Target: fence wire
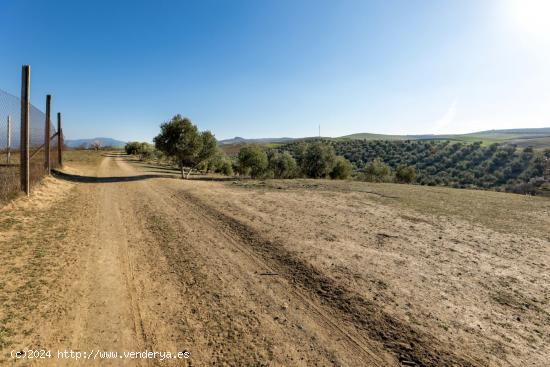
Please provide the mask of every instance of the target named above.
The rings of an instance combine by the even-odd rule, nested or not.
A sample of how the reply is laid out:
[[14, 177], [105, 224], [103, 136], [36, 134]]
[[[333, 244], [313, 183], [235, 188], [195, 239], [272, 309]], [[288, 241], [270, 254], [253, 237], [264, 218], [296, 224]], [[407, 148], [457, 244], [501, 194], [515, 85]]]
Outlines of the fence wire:
[[[7, 201], [20, 191], [20, 164], [21, 122], [21, 99], [5, 91], [0, 89], [0, 203]], [[44, 145], [45, 141], [45, 113], [31, 104], [29, 112], [29, 142], [31, 159], [30, 160], [30, 178], [31, 188], [46, 174]], [[52, 169], [58, 165], [57, 152], [58, 138], [51, 139], [57, 132], [52, 117], [50, 131], [50, 162]], [[7, 128], [9, 119], [11, 128]]]

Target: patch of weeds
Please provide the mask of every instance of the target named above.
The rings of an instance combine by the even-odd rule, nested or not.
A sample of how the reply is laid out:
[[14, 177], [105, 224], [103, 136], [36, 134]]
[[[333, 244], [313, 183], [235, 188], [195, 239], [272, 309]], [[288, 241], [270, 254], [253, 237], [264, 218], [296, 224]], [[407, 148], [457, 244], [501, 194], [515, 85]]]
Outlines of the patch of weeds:
[[8, 230], [15, 226], [21, 222], [16, 219], [11, 217], [8, 217], [1, 221], [0, 222], [0, 230]]
[[523, 296], [519, 293], [514, 294], [503, 291], [497, 291], [491, 296], [494, 301], [501, 305], [505, 306], [519, 310], [525, 311], [526, 310], [530, 310], [539, 312], [543, 311], [540, 307], [530, 300]]
[[0, 349], [4, 348], [11, 344], [9, 338], [13, 335], [13, 331], [9, 328], [3, 325], [0, 325]]
[[34, 253], [35, 258], [41, 259], [42, 258], [45, 256], [44, 251], [42, 248], [37, 248]]

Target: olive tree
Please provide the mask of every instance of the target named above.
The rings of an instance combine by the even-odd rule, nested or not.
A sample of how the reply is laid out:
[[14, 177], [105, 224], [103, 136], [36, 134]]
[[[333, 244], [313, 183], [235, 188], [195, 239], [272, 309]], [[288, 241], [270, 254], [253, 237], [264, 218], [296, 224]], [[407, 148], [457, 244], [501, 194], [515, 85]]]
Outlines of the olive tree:
[[266, 171], [268, 167], [268, 160], [266, 152], [256, 145], [249, 145], [241, 148], [238, 155], [238, 159], [239, 173], [245, 175], [249, 174], [252, 178], [256, 178], [263, 175]]
[[391, 168], [379, 159], [374, 159], [373, 161], [366, 164], [364, 170], [364, 177], [367, 181], [376, 182], [392, 182], [392, 173]]
[[[397, 182], [402, 183], [409, 183], [413, 182], [416, 178], [416, 170], [414, 166], [410, 166], [401, 164], [396, 168], [395, 177]], [[473, 174], [472, 174], [468, 172], [471, 176], [473, 181]]]
[[339, 156], [336, 159], [335, 165], [330, 173], [330, 177], [333, 179], [346, 179], [350, 177], [352, 173], [353, 169], [351, 162], [348, 161], [345, 157]]
[[268, 166], [269, 170], [273, 173], [273, 178], [295, 178], [298, 172], [297, 165], [295, 160], [290, 153], [286, 152], [280, 153], [276, 151], [271, 151], [268, 155]]
[[207, 170], [212, 172], [219, 173], [229, 176], [233, 175], [233, 169], [231, 159], [222, 151], [219, 148], [216, 153], [208, 162], [207, 166]]
[[301, 160], [302, 166], [302, 170], [308, 177], [315, 178], [324, 178], [328, 176], [332, 170], [336, 162], [336, 155], [334, 149], [330, 144], [323, 142], [315, 142], [308, 145]]
[[141, 145], [141, 143], [136, 141], [134, 141], [126, 143], [125, 148], [126, 153], [129, 155], [137, 155], [140, 149]]
[[139, 146], [137, 153], [139, 156], [140, 160], [145, 160], [150, 159], [154, 156], [155, 152], [155, 147], [151, 144], [145, 142], [141, 142]]
[[[178, 114], [169, 121], [165, 123], [161, 124], [161, 132], [154, 139], [155, 147], [166, 155], [176, 161], [181, 170], [182, 178], [188, 179], [192, 171], [197, 168], [200, 164], [206, 162], [216, 154], [217, 148], [217, 142], [213, 134], [209, 131], [200, 132], [197, 127], [187, 118], [185, 118]], [[184, 171], [187, 167], [187, 172]]]

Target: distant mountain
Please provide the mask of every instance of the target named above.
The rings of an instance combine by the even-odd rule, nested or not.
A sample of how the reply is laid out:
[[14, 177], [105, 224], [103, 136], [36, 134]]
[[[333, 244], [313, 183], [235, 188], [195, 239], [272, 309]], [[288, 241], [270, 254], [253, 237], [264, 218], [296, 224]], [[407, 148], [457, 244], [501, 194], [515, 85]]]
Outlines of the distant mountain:
[[78, 148], [80, 147], [89, 148], [91, 144], [97, 141], [104, 147], [108, 146], [113, 147], [117, 147], [124, 146], [127, 142], [117, 140], [110, 138], [100, 137], [95, 138], [87, 139], [71, 139], [65, 140], [65, 145], [71, 148]]
[[288, 143], [296, 139], [287, 137], [277, 138], [264, 138], [248, 139], [240, 137], [235, 137], [235, 138], [220, 140], [219, 143], [220, 145], [224, 145], [247, 144], [259, 144], [280, 143]]

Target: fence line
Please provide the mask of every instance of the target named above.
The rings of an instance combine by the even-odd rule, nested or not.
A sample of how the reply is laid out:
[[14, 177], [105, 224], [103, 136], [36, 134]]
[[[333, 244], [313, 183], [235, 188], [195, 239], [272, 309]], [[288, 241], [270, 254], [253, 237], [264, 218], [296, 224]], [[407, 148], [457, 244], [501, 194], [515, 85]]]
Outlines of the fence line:
[[30, 69], [27, 65], [22, 67], [22, 83], [21, 88], [22, 98], [17, 97], [5, 91], [0, 88], [0, 204], [14, 197], [18, 192], [22, 191], [28, 194], [34, 185], [40, 181], [44, 176], [49, 174], [51, 168], [58, 167], [63, 160], [58, 156], [62, 154], [62, 134], [58, 134], [60, 125], [56, 128], [51, 119], [51, 105], [52, 97], [49, 95], [45, 97], [45, 113], [30, 102]]

